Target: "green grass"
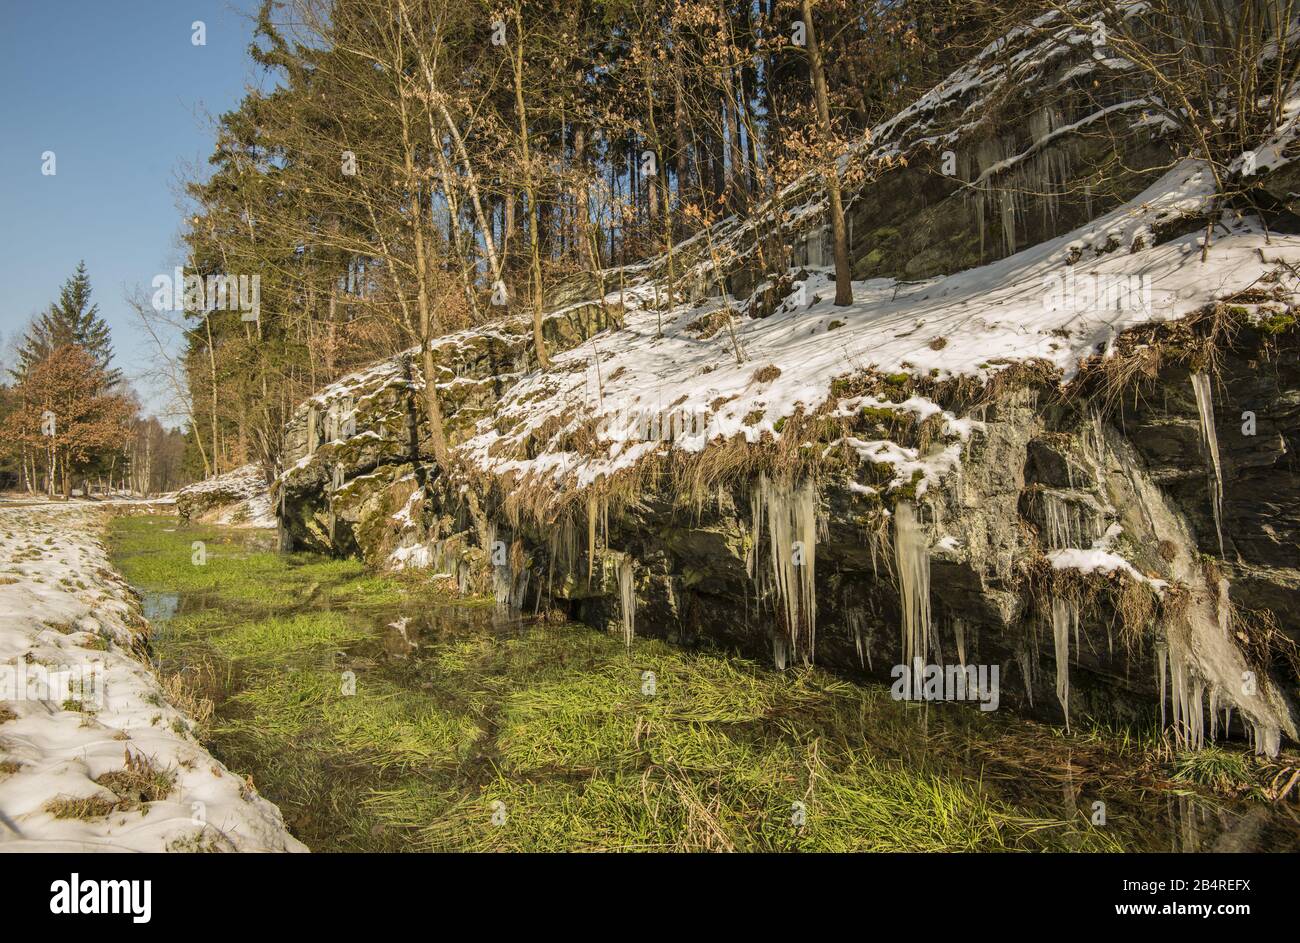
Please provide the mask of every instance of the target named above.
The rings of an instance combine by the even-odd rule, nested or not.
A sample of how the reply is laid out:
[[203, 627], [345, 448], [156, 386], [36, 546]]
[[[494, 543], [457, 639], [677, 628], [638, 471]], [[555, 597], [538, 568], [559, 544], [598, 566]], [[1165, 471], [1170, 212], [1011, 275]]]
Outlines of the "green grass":
[[1218, 793], [1232, 794], [1250, 791], [1256, 787], [1256, 782], [1251, 770], [1251, 759], [1241, 752], [1228, 750], [1215, 746], [1207, 746], [1198, 751], [1181, 752], [1174, 757], [1172, 780], [1208, 787]]
[[305, 613], [286, 617], [278, 616], [239, 623], [210, 638], [210, 643], [219, 654], [231, 660], [245, 659], [263, 665], [279, 661], [292, 661], [298, 656], [321, 650], [332, 649], [367, 638], [369, 634], [364, 628], [353, 623], [342, 613], [326, 611]]
[[[234, 533], [208, 528], [174, 530], [170, 518], [122, 518], [111, 536], [117, 563], [132, 582], [145, 589], [182, 589], [187, 601], [153, 642], [163, 661], [215, 705], [207, 742], [216, 755], [280, 806], [295, 834], [316, 850], [806, 850], [810, 851], [1113, 850], [1150, 847], [1154, 813], [1141, 743], [1100, 734], [1063, 735], [1053, 728], [949, 704], [921, 706], [893, 701], [884, 686], [857, 686], [814, 668], [779, 672], [723, 654], [691, 651], [639, 638], [628, 651], [622, 639], [575, 625], [529, 627], [523, 635], [497, 635], [472, 606], [452, 605], [415, 579], [368, 576], [357, 562], [258, 552]], [[433, 614], [434, 628], [410, 658], [387, 657], [376, 633], [399, 612]], [[1108, 826], [1092, 827], [1086, 812], [1099, 796], [1108, 804]], [[208, 565], [190, 565], [190, 542], [208, 541]], [[1106, 780], [1087, 779], [1075, 769], [1105, 771]], [[645, 672], [654, 672], [654, 694], [643, 691]]]
[[[853, 686], [816, 670], [777, 674], [721, 655], [691, 654], [655, 641], [638, 641], [629, 656], [618, 639], [567, 626], [546, 636], [456, 645], [440, 658], [445, 685], [484, 691], [470, 708], [493, 718], [490, 772], [474, 790], [439, 788], [416, 778], [373, 793], [367, 803], [378, 819], [409, 831], [416, 845], [437, 850], [562, 850], [579, 848], [681, 850], [986, 850], [1016, 848], [1115, 848], [1118, 841], [1085, 823], [1017, 809], [942, 765], [884, 754], [871, 747], [871, 730], [889, 729], [914, 742], [925, 736], [921, 714], [891, 700], [884, 688]], [[656, 694], [642, 694], [642, 671], [656, 672]], [[504, 824], [493, 824], [494, 801], [506, 812]]]
[[[113, 522], [111, 537], [115, 558], [130, 583], [142, 590], [214, 594], [225, 604], [258, 611], [294, 610], [318, 600], [390, 605], [402, 599], [405, 590], [400, 580], [368, 575], [360, 561], [327, 559], [309, 554], [280, 554], [250, 545], [247, 531], [209, 526], [179, 527], [175, 518], [154, 516], [120, 517]], [[201, 553], [194, 548], [196, 542], [203, 544]]]

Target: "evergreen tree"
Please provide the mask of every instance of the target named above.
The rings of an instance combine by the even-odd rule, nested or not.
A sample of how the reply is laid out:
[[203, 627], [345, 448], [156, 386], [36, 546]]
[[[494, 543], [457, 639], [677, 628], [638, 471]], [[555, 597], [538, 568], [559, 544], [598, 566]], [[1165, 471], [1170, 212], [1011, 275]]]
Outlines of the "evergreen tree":
[[82, 348], [91, 356], [104, 377], [107, 388], [117, 384], [121, 378], [120, 371], [110, 366], [113, 354], [109, 326], [99, 315], [98, 305], [91, 302], [91, 286], [83, 259], [72, 277], [63, 284], [58, 301], [32, 325], [19, 348], [17, 369], [12, 371], [14, 377], [21, 380], [34, 367], [48, 358], [54, 350], [67, 345], [74, 345]]

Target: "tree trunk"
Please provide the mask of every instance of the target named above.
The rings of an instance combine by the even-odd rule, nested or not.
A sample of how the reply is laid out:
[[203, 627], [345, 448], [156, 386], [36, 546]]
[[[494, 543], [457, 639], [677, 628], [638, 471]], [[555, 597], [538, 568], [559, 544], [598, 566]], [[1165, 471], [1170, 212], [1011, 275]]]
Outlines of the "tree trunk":
[[431, 443], [435, 459], [444, 475], [449, 472], [450, 459], [436, 386], [437, 374], [431, 343], [435, 331], [428, 288], [427, 256], [424, 234], [425, 209], [414, 161], [404, 106], [401, 114], [406, 177], [412, 193], [410, 210], [416, 259], [415, 268], [420, 341], [425, 385], [425, 398], [430, 430]]
[[[851, 305], [853, 298], [846, 230], [839, 181], [838, 161], [832, 153], [829, 168], [822, 173], [828, 197], [834, 245], [836, 288], [834, 304], [840, 306]], [[819, 132], [824, 143], [829, 146], [833, 138], [829, 112], [829, 105], [823, 65], [813, 23], [811, 0], [801, 0], [812, 75], [817, 99]]]
[[207, 335], [208, 347], [211, 375], [211, 390], [212, 410], [211, 423], [213, 459], [213, 474], [220, 474], [220, 468], [217, 413], [218, 409], [218, 395], [217, 372], [214, 346], [211, 329], [210, 318], [205, 315], [204, 322]]
[[523, 88], [523, 53], [524, 49], [522, 15], [520, 9], [516, 7], [516, 22], [518, 30], [514, 60], [516, 106], [519, 120], [519, 128], [525, 195], [528, 202], [533, 297], [532, 320], [534, 342], [540, 369], [544, 371], [551, 367], [542, 332], [543, 295], [536, 192], [533, 185], [529, 140]]

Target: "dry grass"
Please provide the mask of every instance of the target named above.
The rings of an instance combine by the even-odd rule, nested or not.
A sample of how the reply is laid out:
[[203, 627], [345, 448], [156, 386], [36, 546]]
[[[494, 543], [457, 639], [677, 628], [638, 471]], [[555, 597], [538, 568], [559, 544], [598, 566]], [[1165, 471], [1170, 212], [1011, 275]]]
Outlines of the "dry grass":
[[1076, 379], [1058, 394], [1062, 401], [1086, 400], [1098, 405], [1104, 413], [1112, 410], [1130, 395], [1135, 403], [1152, 392], [1161, 372], [1175, 366], [1217, 378], [1223, 351], [1233, 346], [1240, 331], [1249, 324], [1244, 304], [1253, 304], [1276, 299], [1274, 290], [1249, 289], [1229, 299], [1212, 304], [1179, 320], [1140, 325], [1120, 334], [1110, 355], [1095, 354], [1084, 362]]
[[162, 687], [166, 700], [192, 721], [194, 735], [199, 739], [204, 739], [209, 729], [214, 710], [214, 703], [209, 694], [223, 687], [210, 660], [204, 659], [194, 665], [189, 666], [182, 672], [173, 673], [162, 678]]
[[94, 781], [110, 790], [119, 798], [115, 808], [128, 809], [164, 799], [171, 793], [175, 783], [175, 772], [157, 769], [148, 758], [127, 748], [124, 752], [124, 768], [104, 774]]
[[1256, 671], [1267, 674], [1275, 661], [1282, 661], [1291, 677], [1300, 677], [1300, 646], [1281, 629], [1275, 613], [1266, 609], [1250, 609], [1234, 605], [1230, 621], [1231, 629], [1238, 646]]
[[1053, 600], [1063, 600], [1076, 606], [1081, 622], [1101, 620], [1109, 613], [1112, 620], [1109, 629], [1131, 656], [1140, 654], [1154, 637], [1155, 626], [1179, 619], [1189, 601], [1178, 586], [1170, 586], [1163, 596], [1158, 595], [1150, 584], [1132, 578], [1117, 571], [1104, 577], [1089, 575], [1070, 569], [1057, 570], [1042, 556], [1022, 566], [1027, 591], [1040, 618], [1050, 624]]
[[45, 803], [43, 809], [57, 819], [88, 819], [106, 816], [116, 810], [119, 804], [115, 801], [99, 796], [79, 798], [64, 796], [58, 796]]
[[707, 340], [712, 338], [727, 325], [730, 313], [723, 307], [701, 316], [686, 325], [685, 330], [701, 340]]

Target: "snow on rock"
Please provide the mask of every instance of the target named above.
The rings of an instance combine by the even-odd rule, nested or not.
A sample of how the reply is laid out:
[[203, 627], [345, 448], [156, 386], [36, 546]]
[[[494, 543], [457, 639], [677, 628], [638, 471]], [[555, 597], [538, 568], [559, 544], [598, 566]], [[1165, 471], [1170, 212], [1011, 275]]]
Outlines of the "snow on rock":
[[247, 464], [224, 474], [182, 488], [176, 495], [177, 510], [182, 518], [194, 522], [255, 528], [272, 528], [278, 525], [272, 506], [266, 481], [259, 467], [254, 464]]
[[1109, 574], [1119, 571], [1135, 580], [1148, 583], [1158, 591], [1163, 591], [1168, 585], [1166, 581], [1145, 576], [1123, 557], [1111, 551], [1095, 547], [1090, 549], [1070, 548], [1049, 551], [1046, 555], [1054, 570], [1075, 570], [1084, 574], [1102, 573]]
[[[829, 404], [834, 378], [868, 371], [940, 381], [964, 375], [984, 382], [1014, 364], [1035, 361], [1056, 369], [1067, 383], [1090, 355], [1109, 352], [1118, 334], [1142, 323], [1180, 318], [1248, 287], [1273, 267], [1264, 261], [1265, 233], [1251, 220], [1226, 220], [1230, 232], [1216, 237], [1206, 262], [1201, 261], [1202, 232], [1192, 232], [1155, 245], [1152, 233], [1173, 220], [1204, 213], [1211, 204], [1214, 182], [1204, 163], [1185, 159], [1134, 199], [1074, 231], [983, 266], [916, 284], [880, 279], [854, 283], [854, 304], [833, 306], [834, 284], [827, 273], [813, 273], [766, 319], [745, 319], [732, 301], [734, 332], [745, 362], [738, 363], [725, 331], [703, 341], [687, 327], [725, 304], [718, 298], [661, 312], [650, 309], [654, 286], [647, 282], [608, 297], [626, 308], [624, 327], [554, 356], [554, 370], [531, 374], [515, 384], [459, 452], [481, 469], [526, 480], [546, 480], [557, 489], [582, 488], [667, 448], [698, 452], [714, 441], [740, 435], [752, 443], [767, 433], [779, 439], [783, 420], [795, 413], [885, 406], [924, 418], [943, 410], [921, 396], [898, 403], [865, 398]], [[954, 445], [922, 457], [890, 441], [851, 441], [863, 460], [894, 465], [904, 482], [917, 470], [930, 483], [958, 467], [962, 449]], [[595, 419], [598, 449], [580, 453], [559, 447], [572, 431]], [[979, 427], [974, 421], [943, 414], [948, 433], [964, 440]], [[1271, 249], [1300, 245], [1300, 238], [1273, 234]], [[672, 436], [645, 436], [648, 418], [671, 430]], [[545, 428], [546, 440], [521, 447]]]
[[111, 568], [99, 535], [107, 512], [87, 505], [0, 506], [0, 851], [307, 851], [289, 832], [278, 809], [220, 763], [190, 734], [187, 716], [168, 703], [158, 679], [135, 654], [147, 629], [132, 591]]

